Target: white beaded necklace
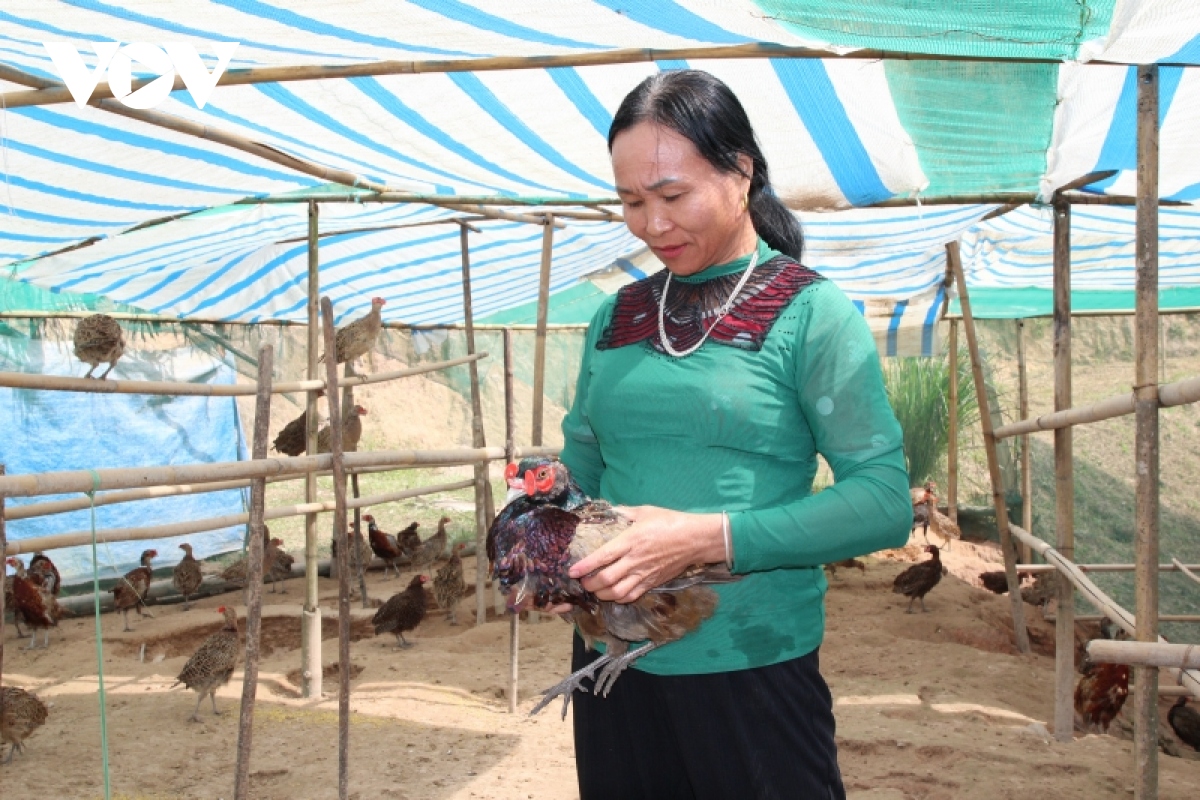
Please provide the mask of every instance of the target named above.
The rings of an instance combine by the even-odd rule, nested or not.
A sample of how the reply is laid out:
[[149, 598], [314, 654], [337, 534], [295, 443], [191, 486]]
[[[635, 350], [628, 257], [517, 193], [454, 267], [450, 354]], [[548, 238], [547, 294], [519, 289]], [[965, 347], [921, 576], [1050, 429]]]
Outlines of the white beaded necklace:
[[663, 348], [669, 355], [678, 358], [685, 357], [697, 351], [705, 342], [714, 329], [728, 314], [736, 298], [748, 281], [758, 262], [759, 255], [757, 246], [747, 268], [735, 286], [731, 294], [720, 310], [712, 325], [706, 330], [698, 343], [682, 352], [674, 349], [665, 330], [664, 319], [665, 302], [671, 281], [672, 273], [668, 270], [667, 275], [660, 298], [658, 312], [658, 326], [660, 338]]

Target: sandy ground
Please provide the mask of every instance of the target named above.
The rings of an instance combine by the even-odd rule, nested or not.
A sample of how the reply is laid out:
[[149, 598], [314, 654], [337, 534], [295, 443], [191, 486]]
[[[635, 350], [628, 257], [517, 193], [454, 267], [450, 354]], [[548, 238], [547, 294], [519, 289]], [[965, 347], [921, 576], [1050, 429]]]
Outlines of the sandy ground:
[[[1132, 743], [1112, 736], [1078, 736], [1072, 743], [1055, 743], [1046, 732], [1052, 712], [1052, 628], [1027, 606], [1039, 655], [1017, 656], [1009, 642], [1008, 600], [970, 585], [975, 575], [999, 561], [993, 547], [956, 542], [945, 558], [951, 573], [927, 598], [929, 613], [904, 614], [906, 600], [890, 592], [891, 580], [920, 550], [915, 546], [866, 559], [866, 572], [839, 572], [828, 594], [828, 632], [821, 663], [835, 696], [841, 766], [850, 796], [859, 800], [1026, 798], [1035, 792], [1059, 798], [1123, 797], [1132, 791]], [[372, 638], [366, 622], [356, 622], [352, 647], [351, 797], [526, 800], [575, 798], [571, 727], [552, 711], [528, 718], [536, 693], [565, 672], [571, 629], [556, 619], [521, 627], [521, 710], [515, 717], [506, 712], [508, 621], [491, 618], [482, 627], [450, 625], [434, 610], [414, 634], [412, 649], [395, 652], [391, 636]], [[229, 595], [200, 602], [186, 613], [177, 605], [155, 607], [156, 618], [136, 621], [134, 633], [121, 633], [120, 617], [104, 616], [104, 648], [113, 795], [126, 798], [229, 798], [232, 792], [241, 673], [219, 694], [220, 718], [203, 708], [201, 724], [187, 722], [196, 695], [171, 683], [197, 642], [220, 624], [215, 607], [241, 597]], [[91, 619], [69, 619], [53, 634], [50, 650], [20, 651], [8, 628], [4, 681], [36, 690], [51, 706], [49, 720], [11, 765], [0, 767], [4, 797], [102, 798], [95, 655]], [[286, 596], [266, 594], [264, 650], [255, 721], [251, 796], [265, 800], [337, 797], [336, 675], [327, 677], [325, 700], [301, 700], [293, 673], [299, 665], [297, 610], [301, 587], [294, 579]], [[1160, 756], [1161, 798], [1194, 798], [1200, 781], [1200, 760]], [[383, 598], [400, 589], [402, 582], [371, 573], [370, 593]], [[323, 580], [320, 589], [327, 614], [335, 613], [335, 583]], [[325, 664], [336, 662], [336, 640], [325, 641]], [[459, 608], [464, 621], [473, 616], [473, 597]]]

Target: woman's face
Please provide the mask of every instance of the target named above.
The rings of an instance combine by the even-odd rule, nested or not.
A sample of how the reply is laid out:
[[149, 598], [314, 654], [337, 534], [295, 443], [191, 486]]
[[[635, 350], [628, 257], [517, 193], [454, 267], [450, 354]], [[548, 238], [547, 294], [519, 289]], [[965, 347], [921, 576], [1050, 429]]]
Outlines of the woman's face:
[[[646, 243], [674, 275], [690, 276], [712, 265], [727, 262], [751, 252], [757, 239], [749, 215], [742, 205], [751, 181], [741, 175], [720, 171], [705, 159], [687, 138], [666, 127], [644, 121], [620, 133], [613, 142], [611, 154], [617, 192], [623, 202], [623, 214], [630, 232]], [[749, 156], [742, 155], [741, 166], [748, 175], [752, 166]]]

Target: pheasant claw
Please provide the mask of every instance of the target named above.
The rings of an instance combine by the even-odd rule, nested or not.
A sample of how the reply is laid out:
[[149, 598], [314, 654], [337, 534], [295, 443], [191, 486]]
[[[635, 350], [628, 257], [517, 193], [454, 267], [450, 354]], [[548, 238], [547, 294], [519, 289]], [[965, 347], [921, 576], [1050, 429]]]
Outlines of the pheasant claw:
[[595, 683], [594, 693], [600, 696], [607, 697], [617, 679], [631, 663], [659, 646], [655, 643], [651, 642], [637, 649], [627, 652], [613, 660], [605, 666]]
[[565, 720], [573, 691], [587, 691], [581, 682], [586, 679], [594, 679], [596, 671], [613, 660], [612, 656], [606, 654], [568, 676], [561, 681], [545, 691], [542, 698], [530, 712], [530, 716], [535, 715], [557, 697], [562, 696], [564, 701], [561, 717]]

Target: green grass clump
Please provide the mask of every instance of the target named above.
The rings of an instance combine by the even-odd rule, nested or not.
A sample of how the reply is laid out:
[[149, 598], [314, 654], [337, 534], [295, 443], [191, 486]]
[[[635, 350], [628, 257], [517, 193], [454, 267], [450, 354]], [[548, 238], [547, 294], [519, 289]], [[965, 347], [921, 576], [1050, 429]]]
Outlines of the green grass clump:
[[[905, 457], [911, 485], [919, 486], [932, 477], [947, 453], [949, 438], [949, 399], [950, 369], [946, 357], [936, 358], [893, 358], [884, 365], [884, 378], [889, 400], [903, 431]], [[974, 385], [964, 359], [959, 360], [958, 412], [960, 429], [976, 424], [978, 416]]]

